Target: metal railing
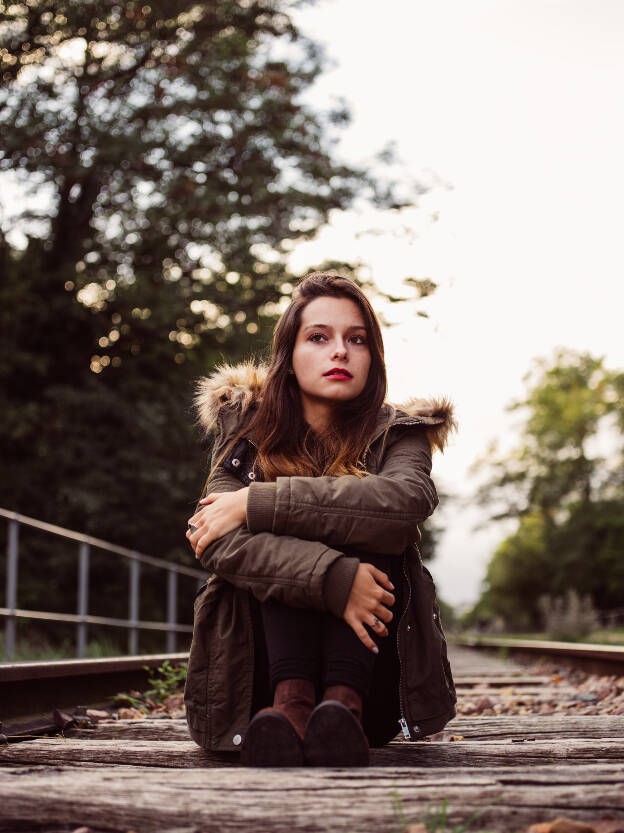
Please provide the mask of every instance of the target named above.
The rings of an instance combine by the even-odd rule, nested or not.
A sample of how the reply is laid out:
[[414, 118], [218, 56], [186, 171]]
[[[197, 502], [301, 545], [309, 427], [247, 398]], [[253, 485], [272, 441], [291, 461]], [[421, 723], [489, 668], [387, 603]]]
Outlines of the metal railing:
[[[202, 583], [207, 576], [204, 572], [140, 553], [81, 533], [37, 520], [18, 513], [0, 508], [0, 516], [8, 519], [6, 586], [6, 607], [0, 607], [0, 616], [5, 617], [5, 660], [12, 660], [15, 649], [16, 623], [17, 618], [74, 623], [76, 627], [76, 657], [83, 658], [86, 650], [89, 625], [108, 625], [128, 629], [128, 654], [137, 654], [139, 631], [143, 629], [165, 631], [167, 635], [167, 653], [174, 653], [176, 649], [176, 633], [192, 633], [192, 626], [177, 623], [177, 588], [179, 575], [189, 576]], [[19, 548], [20, 524], [78, 542], [77, 609], [75, 614], [17, 608]], [[129, 560], [128, 619], [88, 615], [90, 551], [92, 547], [112, 553]], [[167, 571], [167, 622], [139, 620], [140, 588], [140, 567], [142, 563]]]

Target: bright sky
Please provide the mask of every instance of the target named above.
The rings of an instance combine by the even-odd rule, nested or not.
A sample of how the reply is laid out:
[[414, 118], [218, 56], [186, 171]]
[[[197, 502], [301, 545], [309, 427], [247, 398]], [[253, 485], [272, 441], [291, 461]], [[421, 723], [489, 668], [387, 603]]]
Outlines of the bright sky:
[[[522, 380], [534, 357], [549, 356], [559, 344], [605, 356], [609, 367], [623, 367], [624, 253], [622, 246], [624, 183], [624, 5], [618, 0], [442, 0], [384, 0], [383, 4], [349, 0], [319, 0], [317, 6], [298, 10], [295, 22], [314, 39], [325, 43], [335, 68], [325, 73], [307, 98], [317, 108], [327, 108], [336, 94], [346, 97], [355, 118], [338, 149], [350, 162], [369, 158], [392, 140], [412, 177], [439, 182], [404, 219], [413, 239], [395, 235], [391, 216], [339, 214], [317, 242], [298, 247], [291, 265], [301, 270], [328, 257], [362, 258], [382, 288], [396, 290], [404, 276], [431, 277], [440, 287], [424, 304], [429, 320], [411, 315], [386, 333], [391, 399], [447, 393], [455, 402], [462, 429], [445, 454], [434, 459], [434, 476], [443, 490], [468, 498], [475, 487], [467, 468], [496, 436], [508, 447], [514, 441], [514, 424], [504, 407], [524, 391]], [[437, 511], [447, 530], [433, 569], [441, 596], [453, 604], [476, 601], [486, 564], [506, 530], [491, 526], [477, 533], [472, 528], [484, 515], [455, 501]], [[359, 234], [376, 223], [387, 231], [379, 236]]]
[[[356, 238], [355, 231], [366, 228], [366, 218], [340, 215], [317, 242], [298, 249], [292, 262], [301, 268], [325, 257], [363, 257], [382, 288], [394, 289], [403, 276], [430, 277], [440, 285], [436, 295], [423, 303], [430, 320], [412, 317], [386, 334], [391, 397], [396, 401], [411, 395], [449, 394], [456, 404], [461, 430], [444, 456], [434, 460], [434, 475], [445, 490], [468, 497], [475, 486], [466, 469], [496, 436], [509, 446], [515, 421], [503, 409], [524, 391], [522, 379], [535, 357], [548, 356], [560, 345], [605, 356], [609, 367], [623, 367], [624, 255], [622, 244], [624, 185], [624, 5], [618, 0], [471, 0], [436, 0], [384, 0], [383, 5], [352, 0], [322, 0], [317, 7], [300, 10], [295, 19], [307, 34], [324, 43], [336, 67], [324, 75], [308, 98], [318, 107], [327, 106], [336, 92], [348, 100], [355, 119], [339, 149], [350, 160], [366, 159], [392, 139], [413, 176], [433, 171], [453, 189], [439, 187], [428, 194], [410, 220], [417, 237], [411, 244], [390, 234]], [[478, 510], [451, 504], [439, 514], [447, 529], [433, 568], [440, 594], [453, 604], [476, 601], [485, 566], [506, 529], [491, 526], [476, 534], [471, 527], [483, 517]]]

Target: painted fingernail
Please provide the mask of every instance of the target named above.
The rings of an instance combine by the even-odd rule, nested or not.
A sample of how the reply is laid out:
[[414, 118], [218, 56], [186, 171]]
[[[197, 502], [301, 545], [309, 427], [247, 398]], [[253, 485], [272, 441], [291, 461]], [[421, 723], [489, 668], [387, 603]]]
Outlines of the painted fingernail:
[[378, 654], [379, 654], [379, 648], [376, 646], [375, 645], [372, 649], [373, 653]]
[[389, 583], [390, 589], [394, 590], [395, 589], [393, 584], [390, 581]]

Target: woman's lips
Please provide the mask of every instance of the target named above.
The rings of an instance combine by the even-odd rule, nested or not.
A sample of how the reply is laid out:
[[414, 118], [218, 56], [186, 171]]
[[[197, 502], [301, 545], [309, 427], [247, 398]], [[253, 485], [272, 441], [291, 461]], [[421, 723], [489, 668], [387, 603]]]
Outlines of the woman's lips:
[[336, 380], [349, 380], [353, 378], [352, 375], [347, 372], [341, 371], [335, 371], [324, 374], [326, 378], [330, 378]]

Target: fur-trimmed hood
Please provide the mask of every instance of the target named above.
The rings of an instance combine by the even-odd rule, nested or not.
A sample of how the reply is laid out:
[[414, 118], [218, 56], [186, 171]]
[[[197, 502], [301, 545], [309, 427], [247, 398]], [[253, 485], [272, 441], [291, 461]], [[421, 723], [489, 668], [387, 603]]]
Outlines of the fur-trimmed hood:
[[[268, 372], [268, 365], [248, 361], [235, 365], [220, 365], [210, 376], [201, 378], [197, 382], [194, 401], [198, 422], [208, 434], [215, 429], [220, 411], [227, 406], [235, 406], [242, 413], [259, 400]], [[452, 403], [447, 397], [432, 397], [427, 399], [412, 398], [401, 404], [386, 403], [382, 410], [378, 427], [374, 439], [393, 424], [412, 424], [416, 422], [425, 425], [431, 447], [444, 451], [450, 433], [458, 429]], [[228, 408], [230, 414], [234, 409]]]

